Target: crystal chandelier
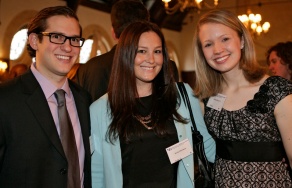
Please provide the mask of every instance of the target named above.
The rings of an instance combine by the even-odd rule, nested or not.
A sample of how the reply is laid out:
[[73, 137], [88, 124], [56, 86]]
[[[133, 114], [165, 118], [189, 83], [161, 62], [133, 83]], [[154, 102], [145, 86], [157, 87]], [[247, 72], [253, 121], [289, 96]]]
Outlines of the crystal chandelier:
[[202, 9], [202, 5], [208, 8], [213, 9], [211, 8], [216, 8], [218, 4], [218, 0], [214, 0], [214, 5], [210, 5], [202, 0], [177, 0], [176, 4], [173, 6], [171, 7], [170, 8], [168, 3], [172, 0], [161, 0], [164, 2], [164, 6], [167, 14], [172, 14], [176, 13], [179, 9], [180, 12], [184, 12], [186, 10], [198, 10], [198, 11]]
[[238, 17], [240, 20], [249, 30], [253, 36], [258, 36], [262, 34], [263, 33], [267, 33], [270, 27], [271, 26], [269, 22], [265, 22], [263, 23], [265, 24], [261, 25], [262, 16], [259, 14], [253, 14], [250, 9], [248, 9], [247, 14], [239, 15]]

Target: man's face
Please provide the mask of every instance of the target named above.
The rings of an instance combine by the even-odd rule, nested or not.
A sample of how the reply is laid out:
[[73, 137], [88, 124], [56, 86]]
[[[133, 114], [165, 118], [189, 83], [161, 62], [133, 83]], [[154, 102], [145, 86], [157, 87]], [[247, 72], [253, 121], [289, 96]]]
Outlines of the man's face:
[[[43, 75], [49, 79], [56, 79], [65, 77], [70, 70], [77, 59], [80, 51], [80, 47], [75, 47], [70, 45], [70, 41], [71, 40], [67, 39], [64, 44], [55, 44], [50, 41], [50, 36], [44, 36], [41, 42], [37, 39], [35, 48], [36, 52], [36, 67], [39, 72]], [[43, 32], [56, 33], [61, 34], [70, 37], [80, 37], [80, 29], [79, 24], [77, 20], [71, 17], [61, 16], [63, 15], [56, 15], [58, 16], [53, 16], [47, 19], [47, 29]]]

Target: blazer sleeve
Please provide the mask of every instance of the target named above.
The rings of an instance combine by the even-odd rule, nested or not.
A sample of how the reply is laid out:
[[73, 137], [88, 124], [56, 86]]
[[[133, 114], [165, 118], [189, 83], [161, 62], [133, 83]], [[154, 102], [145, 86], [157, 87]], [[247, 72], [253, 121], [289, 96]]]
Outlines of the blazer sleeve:
[[203, 116], [202, 111], [200, 107], [200, 103], [198, 98], [194, 96], [193, 91], [189, 85], [187, 84], [185, 84], [186, 89], [190, 100], [191, 106], [198, 131], [200, 132], [203, 137], [204, 145], [204, 147], [207, 159], [211, 162], [213, 162], [215, 161], [215, 157], [216, 149], [215, 141], [211, 135], [209, 133], [205, 124], [205, 122]]
[[111, 143], [107, 138], [107, 133], [109, 125], [111, 121], [109, 109], [108, 104], [107, 95], [105, 95], [93, 103], [90, 108], [91, 119], [92, 135], [94, 138], [94, 145], [95, 150], [92, 156], [92, 188], [121, 188], [123, 187], [122, 166], [121, 168], [122, 163], [120, 147], [119, 138]]
[[100, 130], [100, 125], [99, 127], [100, 121], [100, 117], [102, 117], [102, 112], [104, 109], [96, 102], [94, 102], [90, 107], [91, 128], [91, 133], [93, 144], [93, 149], [94, 147], [91, 159], [92, 160], [91, 164], [92, 178], [92, 187], [95, 188], [103, 188], [104, 186], [104, 177], [103, 158], [102, 141], [100, 140], [104, 137], [102, 134], [102, 130]]

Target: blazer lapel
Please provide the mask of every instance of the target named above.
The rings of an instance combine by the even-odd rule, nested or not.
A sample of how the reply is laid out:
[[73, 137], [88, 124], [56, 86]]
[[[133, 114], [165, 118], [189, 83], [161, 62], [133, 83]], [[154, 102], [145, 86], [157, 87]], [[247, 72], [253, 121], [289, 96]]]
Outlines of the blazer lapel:
[[89, 97], [87, 102], [85, 97], [80, 94], [80, 92], [79, 88], [75, 87], [73, 83], [69, 80], [68, 79], [70, 88], [73, 94], [76, 107], [80, 123], [83, 140], [85, 151], [85, 152], [87, 160], [91, 160], [87, 158], [88, 157], [90, 157], [90, 148], [89, 144], [90, 128], [89, 106], [89, 102], [90, 98]]
[[[86, 106], [86, 101], [84, 101], [84, 98], [80, 96], [79, 92], [78, 91], [75, 87], [71, 87], [70, 85], [70, 88], [73, 94], [75, 103], [77, 109], [79, 120], [81, 125], [88, 124], [88, 119], [87, 119], [88, 117], [86, 113], [87, 111], [86, 109], [90, 107]], [[82, 125], [81, 128], [83, 127]]]
[[48, 136], [48, 138], [52, 143], [58, 152], [65, 158], [66, 158], [62, 146], [56, 127], [47, 101], [43, 92], [39, 84], [33, 75], [31, 71], [29, 71], [29, 73], [25, 75], [22, 76], [23, 88], [24, 93], [30, 95], [27, 100], [27, 104], [47, 136]]

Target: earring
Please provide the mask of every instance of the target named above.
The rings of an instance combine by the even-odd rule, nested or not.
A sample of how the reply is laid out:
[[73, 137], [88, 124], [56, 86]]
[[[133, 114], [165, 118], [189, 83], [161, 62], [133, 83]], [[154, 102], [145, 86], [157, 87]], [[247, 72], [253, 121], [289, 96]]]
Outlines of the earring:
[[241, 47], [242, 50], [244, 48], [244, 44], [242, 44]]

